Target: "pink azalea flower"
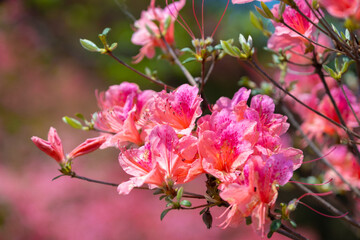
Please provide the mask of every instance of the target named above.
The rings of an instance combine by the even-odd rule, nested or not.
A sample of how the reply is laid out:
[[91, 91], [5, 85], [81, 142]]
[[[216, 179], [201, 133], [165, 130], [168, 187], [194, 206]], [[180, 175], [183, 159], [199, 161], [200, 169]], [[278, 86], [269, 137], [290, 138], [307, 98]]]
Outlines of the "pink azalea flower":
[[146, 183], [150, 185], [150, 188], [159, 187], [166, 187], [170, 182], [173, 184], [179, 184], [191, 181], [194, 177], [202, 172], [201, 167], [196, 158], [196, 145], [197, 139], [192, 136], [185, 136], [179, 139], [174, 130], [169, 125], [159, 125], [154, 128], [149, 137], [149, 142], [137, 149], [131, 149], [122, 151], [119, 156], [119, 162], [124, 171], [133, 176], [129, 181], [121, 183], [118, 188], [119, 194], [127, 194], [135, 187], [139, 187]]
[[[311, 37], [316, 28], [304, 17], [300, 14], [294, 9], [287, 5], [284, 12], [282, 16], [284, 20], [284, 22], [292, 28], [296, 30], [303, 35], [307, 37]], [[302, 37], [281, 23], [273, 22], [275, 29], [275, 35], [279, 35], [286, 34], [290, 36], [295, 39], [298, 38], [302, 39]], [[295, 2], [300, 11], [304, 13], [307, 17], [315, 23], [318, 23], [318, 20], [311, 10], [303, 0], [295, 0]], [[279, 17], [279, 3], [273, 6], [272, 12], [275, 17]]]
[[96, 90], [96, 93], [98, 104], [101, 110], [105, 110], [116, 106], [119, 107], [124, 108], [127, 110], [125, 111], [130, 111], [133, 106], [135, 100], [140, 92], [141, 92], [137, 84], [127, 82], [123, 82], [119, 85], [114, 85], [110, 86], [108, 90], [104, 92], [102, 92], [98, 93]]
[[264, 227], [267, 217], [267, 209], [273, 206], [277, 198], [278, 193], [277, 190], [276, 185], [285, 185], [291, 178], [295, 170], [300, 167], [303, 156], [301, 150], [291, 149], [282, 153], [269, 156], [251, 156], [241, 172], [235, 180], [231, 183], [223, 186], [220, 193], [221, 198], [230, 204], [229, 208], [220, 217], [227, 213], [225, 221], [220, 225], [224, 228], [230, 225], [235, 226], [242, 222], [245, 217], [252, 216], [255, 221], [255, 228], [261, 232], [261, 235], [264, 235]]
[[263, 95], [257, 95], [252, 98], [250, 106], [246, 111], [245, 115], [247, 119], [257, 120], [258, 124], [258, 127], [261, 132], [266, 132], [272, 135], [280, 135], [284, 134], [288, 130], [289, 126], [287, 122], [287, 117], [280, 114], [274, 114], [275, 109], [275, 105], [273, 101], [269, 96]]
[[[328, 121], [314, 113], [309, 113], [309, 116], [303, 121], [302, 128], [311, 138], [315, 138], [317, 141], [322, 142], [323, 138], [323, 134], [327, 134], [331, 136], [337, 135], [344, 136], [346, 135], [344, 131], [338, 128]], [[330, 91], [345, 122], [350, 129], [354, 128], [358, 125], [354, 116], [340, 88], [335, 87]], [[337, 122], [340, 123], [340, 121], [332, 104], [329, 97], [326, 95], [319, 102], [315, 109], [321, 112], [328, 117]], [[355, 112], [355, 114], [360, 115], [360, 107], [355, 95], [345, 86], [344, 89], [349, 100]]]
[[154, 99], [151, 106], [149, 108], [150, 116], [150, 120], [155, 124], [165, 124], [171, 126], [175, 130], [177, 134], [185, 135], [189, 135], [194, 128], [196, 119], [202, 114], [200, 104], [202, 100], [198, 95], [198, 88], [187, 84], [183, 84], [174, 91], [169, 93], [165, 91], [160, 92]]
[[95, 124], [95, 128], [102, 131], [111, 133], [104, 135], [107, 137], [107, 141], [103, 144], [101, 148], [104, 148], [112, 146], [120, 146], [128, 144], [129, 142], [141, 145], [144, 141], [139, 132], [143, 124], [140, 117], [143, 115], [143, 111], [149, 100], [153, 98], [155, 92], [150, 90], [140, 91], [139, 87], [136, 84], [124, 82], [119, 85], [112, 86], [105, 92], [101, 92], [97, 94], [98, 104], [102, 111], [95, 113], [93, 117]]
[[343, 0], [339, 1], [335, 0], [320, 0], [319, 2], [328, 12], [330, 14], [333, 16], [340, 18], [347, 18], [355, 14], [358, 9], [359, 9], [359, 5], [360, 1], [358, 0]]
[[231, 182], [236, 176], [235, 171], [242, 168], [249, 156], [253, 153], [252, 146], [255, 143], [257, 135], [256, 130], [256, 123], [248, 120], [243, 120], [239, 122], [234, 121], [236, 116], [229, 114], [228, 109], [224, 109], [220, 112], [215, 112], [209, 117], [203, 118], [199, 120], [199, 142], [198, 146], [203, 168], [207, 172], [218, 178], [223, 182]]
[[[153, 58], [155, 55], [155, 48], [159, 47], [165, 50], [166, 47], [161, 38], [162, 33], [165, 29], [165, 22], [170, 18], [170, 25], [167, 30], [164, 36], [165, 41], [171, 46], [174, 42], [174, 23], [177, 17], [179, 11], [185, 6], [186, 0], [181, 0], [172, 3], [163, 9], [155, 7], [155, 0], [152, 0], [150, 5], [147, 11], [142, 11], [141, 18], [134, 23], [136, 30], [131, 39], [132, 43], [138, 45], [143, 46], [140, 50], [139, 54], [134, 57], [134, 63], [139, 63], [145, 56], [148, 58]], [[154, 22], [156, 21], [159, 25]]]
[[107, 141], [101, 146], [102, 149], [113, 146], [122, 146], [127, 144], [130, 142], [139, 145], [143, 143], [138, 129], [135, 123], [135, 113], [136, 109], [135, 107], [129, 112], [124, 116], [123, 112], [117, 107], [113, 107], [115, 108], [96, 113], [92, 116], [95, 120], [95, 128], [103, 131], [110, 132], [110, 134], [103, 134], [107, 137]]
[[251, 92], [250, 88], [249, 90], [243, 87], [237, 91], [234, 95], [232, 99], [230, 99], [226, 97], [222, 97], [217, 100], [216, 103], [213, 108], [213, 111], [221, 111], [221, 109], [227, 109], [234, 112], [238, 121], [242, 120], [244, 117], [244, 113], [247, 108], [248, 108], [247, 103], [248, 98], [249, 98]]
[[66, 162], [64, 154], [63, 149], [62, 143], [60, 137], [59, 137], [55, 128], [51, 127], [48, 133], [48, 139], [47, 141], [38, 137], [34, 136], [31, 139], [36, 146], [42, 151], [57, 161], [58, 163], [63, 164]]
[[[325, 154], [330, 153], [327, 157], [327, 159], [343, 177], [355, 187], [360, 188], [360, 166], [355, 156], [348, 150], [347, 146], [343, 145], [336, 145], [328, 149], [324, 149], [323, 152]], [[325, 175], [325, 179], [334, 179], [333, 183], [340, 189], [349, 190], [348, 186], [345, 184], [343, 182], [332, 170], [328, 170]]]
[[254, 178], [255, 176], [254, 171], [254, 167], [252, 163], [248, 163], [244, 168], [243, 174], [239, 175], [237, 182], [229, 184], [220, 192], [220, 196], [223, 200], [227, 201], [230, 205], [228, 208], [219, 218], [223, 217], [227, 212], [227, 216], [223, 223], [220, 224], [220, 227], [225, 228], [229, 226], [238, 226], [242, 222], [243, 222], [245, 217], [251, 216], [253, 210], [259, 203], [259, 198], [256, 192], [256, 188], [254, 184]]
[[[316, 29], [312, 23], [311, 23], [294, 9], [287, 5], [284, 12], [282, 16], [285, 22], [291, 29], [284, 25], [284, 24], [273, 21], [273, 24], [275, 28], [274, 32], [268, 41], [268, 48], [276, 50], [285, 48], [291, 46], [296, 49], [295, 52], [299, 52], [301, 56], [304, 53], [306, 49], [306, 44], [310, 42], [300, 35], [298, 33], [319, 43], [319, 40], [324, 38], [324, 35], [320, 34], [320, 38], [316, 33]], [[315, 16], [311, 10], [304, 1], [300, 0], [294, 0], [301, 12], [302, 12], [313, 22], [317, 25], [318, 20]], [[275, 17], [279, 17], [279, 3], [273, 6], [272, 12]], [[320, 52], [322, 52], [326, 49], [322, 48], [321, 47]], [[302, 61], [306, 61], [304, 58]], [[294, 29], [295, 31], [291, 30]]]

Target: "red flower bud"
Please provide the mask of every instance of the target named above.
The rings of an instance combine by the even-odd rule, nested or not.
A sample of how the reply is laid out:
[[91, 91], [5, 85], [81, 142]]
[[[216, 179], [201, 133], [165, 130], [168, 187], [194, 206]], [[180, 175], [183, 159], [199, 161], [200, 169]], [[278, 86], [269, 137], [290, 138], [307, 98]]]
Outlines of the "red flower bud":
[[106, 140], [105, 136], [99, 136], [101, 137], [92, 138], [88, 139], [84, 142], [71, 151], [68, 155], [68, 159], [72, 159], [82, 155], [87, 154], [96, 150], [103, 144]]
[[42, 151], [54, 159], [59, 163], [65, 163], [65, 159], [63, 151], [63, 149], [60, 137], [59, 137], [55, 128], [51, 127], [48, 134], [48, 141], [45, 140], [35, 136], [34, 135], [31, 139], [36, 146]]

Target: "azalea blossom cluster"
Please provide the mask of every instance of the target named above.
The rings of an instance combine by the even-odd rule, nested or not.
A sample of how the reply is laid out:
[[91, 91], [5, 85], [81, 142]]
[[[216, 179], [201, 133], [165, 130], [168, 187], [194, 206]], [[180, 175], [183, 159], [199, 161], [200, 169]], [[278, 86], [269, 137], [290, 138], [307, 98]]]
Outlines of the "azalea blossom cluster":
[[[120, 148], [119, 162], [124, 171], [132, 176], [129, 181], [121, 183], [118, 188], [119, 194], [128, 194], [133, 188], [148, 184], [150, 188], [160, 188], [166, 191], [175, 185], [189, 182], [201, 174], [209, 174], [216, 177], [221, 198], [229, 204], [226, 219], [221, 226], [236, 225], [246, 217], [251, 216], [258, 221], [257, 229], [264, 229], [267, 209], [273, 206], [277, 198], [278, 185], [285, 185], [290, 179], [296, 169], [300, 167], [303, 157], [302, 150], [282, 147], [281, 137], [288, 129], [289, 125], [285, 116], [274, 113], [275, 107], [273, 100], [265, 95], [256, 95], [251, 100], [250, 106], [246, 105], [252, 91], [242, 87], [231, 99], [222, 96], [213, 107], [210, 115], [202, 116], [201, 104], [202, 100], [198, 93], [198, 88], [185, 84], [170, 92], [156, 92], [149, 90], [141, 91], [136, 84], [124, 82], [110, 87], [107, 91], [97, 94], [100, 111], [93, 115], [94, 127], [104, 133], [96, 140], [96, 144], [86, 144], [81, 154], [99, 147], [104, 148], [112, 146]], [[49, 142], [35, 137], [31, 138], [38, 147], [59, 162], [63, 162], [62, 146], [55, 130], [51, 128], [49, 134]], [[71, 159], [79, 155], [70, 153], [66, 158]]]
[[[206, 195], [187, 195], [206, 200], [207, 205], [201, 205], [204, 222], [208, 225], [211, 221], [206, 219], [210, 208], [216, 206], [227, 208], [222, 214], [220, 227], [237, 226], [245, 220], [251, 219], [253, 226], [262, 237], [268, 232], [271, 234], [282, 228], [295, 239], [302, 239], [281, 224], [284, 220], [294, 225], [289, 216], [303, 196], [326, 196], [332, 192], [314, 193], [307, 189], [306, 194], [288, 204], [280, 203], [281, 208], [273, 214], [280, 187], [288, 183], [297, 169], [302, 165], [304, 156], [302, 150], [284, 145], [283, 138], [290, 127], [287, 116], [275, 112], [275, 98], [285, 110], [289, 108], [299, 116], [289, 118], [305, 137], [301, 145], [305, 148], [309, 146], [330, 168], [321, 172], [323, 179], [334, 179], [335, 186], [340, 189], [353, 191], [360, 196], [360, 164], [359, 132], [360, 100], [354, 87], [348, 87], [342, 79], [353, 61], [360, 65], [356, 32], [349, 28], [343, 33], [326, 25], [322, 6], [333, 16], [347, 19], [347, 24], [355, 29], [359, 24], [359, 1], [338, 1], [322, 0], [318, 3], [305, 0], [283, 0], [269, 8], [263, 2], [257, 9], [262, 16], [269, 19], [274, 28], [273, 34], [264, 29], [264, 24], [253, 13], [252, 22], [269, 37], [266, 48], [274, 54], [273, 61], [280, 70], [274, 78], [260, 68], [254, 59], [255, 52], [251, 35], [246, 39], [241, 33], [239, 38], [240, 48], [234, 46], [232, 38], [212, 47], [213, 38], [205, 38], [204, 28], [197, 20], [193, 1], [193, 10], [202, 38], [197, 39], [179, 12], [185, 5], [185, 0], [173, 1], [163, 9], [155, 6], [155, 0], [151, 0], [149, 8], [141, 13], [140, 19], [135, 22], [131, 42], [142, 47], [133, 60], [137, 64], [145, 58], [154, 58], [158, 47], [167, 60], [178, 65], [191, 85], [185, 84], [175, 87], [169, 86], [150, 74], [143, 74], [116, 58], [112, 52], [117, 45], [108, 46], [106, 39], [107, 30], [99, 36], [105, 47], [101, 50], [89, 40], [81, 41], [86, 50], [109, 55], [123, 65], [150, 81], [163, 86], [163, 91], [141, 90], [137, 84], [126, 82], [112, 86], [106, 91], [96, 93], [99, 108], [85, 127], [73, 120], [65, 120], [77, 128], [99, 132], [99, 137], [87, 140], [68, 154], [64, 154], [61, 141], [54, 128], [50, 129], [47, 141], [33, 136], [32, 141], [43, 151], [60, 163], [62, 174], [77, 177], [70, 166], [75, 157], [100, 149], [114, 147], [120, 150], [118, 159], [121, 167], [130, 176], [129, 180], [116, 185], [119, 194], [126, 195], [136, 188], [154, 189], [156, 194], [162, 194], [168, 204], [164, 214], [173, 209], [194, 209], [189, 201], [180, 202], [183, 192], [182, 184], [188, 183], [201, 176], [206, 176]], [[204, 87], [216, 62], [226, 55], [245, 61], [279, 90], [269, 92], [253, 86], [255, 91], [241, 86], [232, 98], [220, 97], [213, 105], [209, 104], [205, 96]], [[191, 37], [194, 50], [176, 50], [174, 32], [175, 20], [179, 23]], [[185, 52], [194, 55], [183, 62], [196, 61], [201, 65], [201, 77], [193, 78], [178, 58]], [[244, 4], [252, 0], [232, 0], [233, 4]], [[335, 70], [326, 65], [331, 59], [335, 59]], [[205, 72], [207, 62], [213, 63]], [[340, 217], [347, 215], [332, 211]], [[319, 151], [316, 146], [323, 146]]]

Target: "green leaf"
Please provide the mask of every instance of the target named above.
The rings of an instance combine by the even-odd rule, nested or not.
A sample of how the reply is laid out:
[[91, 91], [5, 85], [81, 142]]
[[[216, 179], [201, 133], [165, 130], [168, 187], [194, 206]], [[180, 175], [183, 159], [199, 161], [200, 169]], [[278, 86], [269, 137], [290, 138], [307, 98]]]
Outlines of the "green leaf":
[[274, 15], [273, 14], [268, 7], [264, 2], [261, 2], [261, 6], [263, 10], [267, 16], [267, 18], [272, 19], [274, 19]]
[[184, 52], [188, 52], [195, 55], [196, 54], [193, 50], [188, 47], [184, 47], [186, 48], [183, 48], [179, 51]]
[[182, 60], [182, 64], [189, 63], [187, 62], [192, 62], [197, 60], [198, 59], [194, 57], [190, 57], [188, 58], [183, 61]]
[[335, 79], [339, 79], [339, 77], [337, 73], [335, 73], [335, 71], [327, 66], [325, 65], [323, 65], [324, 70], [328, 73], [329, 73], [331, 77]]
[[254, 26], [260, 30], [263, 30], [264, 29], [262, 21], [251, 11], [250, 12], [250, 21]]
[[162, 222], [163, 219], [169, 211], [173, 210], [170, 208], [171, 209], [166, 209], [162, 212], [160, 218]]
[[163, 195], [159, 197], [159, 200], [161, 200], [165, 198], [166, 196], [167, 198], [167, 195]]
[[290, 224], [295, 228], [297, 227], [297, 224], [292, 220], [290, 220]]
[[284, 2], [280, 2], [278, 14], [280, 17], [281, 20], [286, 7], [286, 4]]
[[277, 219], [273, 221], [272, 222], [270, 226], [270, 231], [272, 232], [276, 232], [281, 226], [281, 220], [279, 219]]
[[80, 39], [80, 43], [83, 48], [89, 51], [94, 52], [100, 52], [101, 50], [96, 44], [89, 40], [85, 39]]
[[214, 46], [214, 49], [217, 50], [222, 50], [222, 48], [221, 44], [218, 44]]
[[180, 201], [181, 197], [182, 199], [183, 191], [183, 187], [180, 187], [177, 191], [177, 197], [176, 195], [177, 201]]
[[340, 34], [336, 27], [332, 24], [331, 25], [333, 30], [336, 34], [340, 36]]
[[116, 43], [112, 43], [112, 44], [109, 49], [111, 51], [115, 50], [117, 48], [118, 44]]
[[345, 34], [343, 32], [339, 33], [341, 34], [341, 38], [344, 40], [346, 40]]
[[256, 6], [255, 7], [258, 13], [259, 12], [263, 17], [268, 18], [266, 13], [260, 8]]
[[75, 116], [84, 121], [86, 120], [84, 116], [82, 115], [84, 114], [78, 113], [76, 114], [75, 115]]
[[157, 36], [155, 34], [150, 27], [146, 24], [145, 26], [147, 31], [149, 32], [151, 36]]
[[65, 123], [76, 129], [82, 129], [82, 124], [77, 120], [76, 119], [65, 116], [62, 119]]
[[319, 4], [317, 0], [313, 0], [312, 3], [312, 7], [315, 11], [316, 10], [319, 8]]
[[182, 200], [180, 203], [180, 205], [188, 207], [191, 207], [192, 205], [190, 201], [186, 200]]
[[340, 70], [339, 63], [339, 59], [337, 58], [335, 58], [335, 68], [338, 73]]
[[171, 19], [172, 20], [170, 16], [168, 16], [165, 21], [164, 23], [165, 35], [167, 31], [167, 30], [169, 27], [171, 23]]
[[348, 69], [348, 68], [351, 64], [355, 62], [354, 60], [349, 60], [351, 61], [348, 60], [346, 61], [345, 61], [340, 72], [341, 72], [341, 74], [345, 73]]
[[350, 41], [350, 33], [348, 29], [346, 29], [345, 32], [345, 38]]
[[239, 57], [239, 55], [234, 49], [234, 48], [230, 42], [234, 41], [231, 39], [226, 41], [220, 40], [220, 43], [225, 53], [226, 53], [231, 56], [235, 57]]
[[105, 28], [102, 33], [102, 35], [106, 36], [108, 34], [111, 29], [112, 28]]

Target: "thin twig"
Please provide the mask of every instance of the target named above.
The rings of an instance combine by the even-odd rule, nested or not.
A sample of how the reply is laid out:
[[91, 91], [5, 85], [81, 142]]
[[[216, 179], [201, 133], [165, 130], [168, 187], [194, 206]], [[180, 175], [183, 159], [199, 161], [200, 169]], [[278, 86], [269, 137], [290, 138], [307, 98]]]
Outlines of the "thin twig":
[[69, 175], [71, 178], [75, 178], [86, 181], [100, 184], [105, 185], [116, 187], [118, 187], [119, 184], [113, 183], [97, 180], [92, 179], [85, 177], [77, 175], [75, 172], [73, 172]]
[[289, 228], [283, 224], [279, 227], [281, 228], [277, 230], [277, 233], [281, 234], [292, 239], [297, 240], [307, 240], [309, 239], [305, 237], [298, 233], [293, 231]]
[[[70, 174], [66, 175], [62, 175], [55, 177], [57, 178], [61, 176], [70, 176], [71, 178], [75, 178], [86, 181], [100, 184], [105, 185], [116, 187], [118, 187], [119, 184], [107, 182], [99, 180], [92, 179], [85, 177], [77, 175], [75, 172], [71, 172]], [[185, 191], [182, 193], [184, 193], [183, 197], [191, 198], [204, 199], [206, 198], [202, 195], [201, 195], [194, 193]], [[147, 187], [135, 187], [135, 189], [150, 190], [152, 190]]]
[[343, 86], [342, 82], [338, 82], [339, 87], [340, 87], [343, 94], [347, 102], [347, 103], [351, 110], [359, 126], [360, 126], [360, 121], [352, 106], [351, 102], [350, 102], [344, 89]]
[[193, 207], [181, 207], [181, 209], [186, 210], [193, 210], [195, 209], [209, 207], [216, 206], [216, 204], [204, 204], [202, 205], [201, 205]]
[[213, 59], [206, 75], [204, 80], [204, 84], [206, 84], [210, 77], [215, 65], [216, 61], [214, 56], [213, 55]]
[[154, 79], [137, 70], [121, 60], [117, 57], [110, 51], [106, 52], [107, 56], [108, 55], [124, 66], [141, 76], [150, 81], [156, 84], [165, 88], [174, 90], [175, 88], [166, 84], [159, 80]]
[[201, 80], [200, 91], [199, 89], [200, 95], [203, 91], [203, 89], [205, 85], [205, 59], [203, 59], [201, 63]]
[[194, 86], [198, 86], [195, 80], [188, 70], [186, 69], [180, 61], [177, 56], [173, 50], [166, 41], [162, 35], [161, 38], [165, 45], [168, 51], [172, 57], [174, 61], [179, 67], [187, 79], [190, 84]]

